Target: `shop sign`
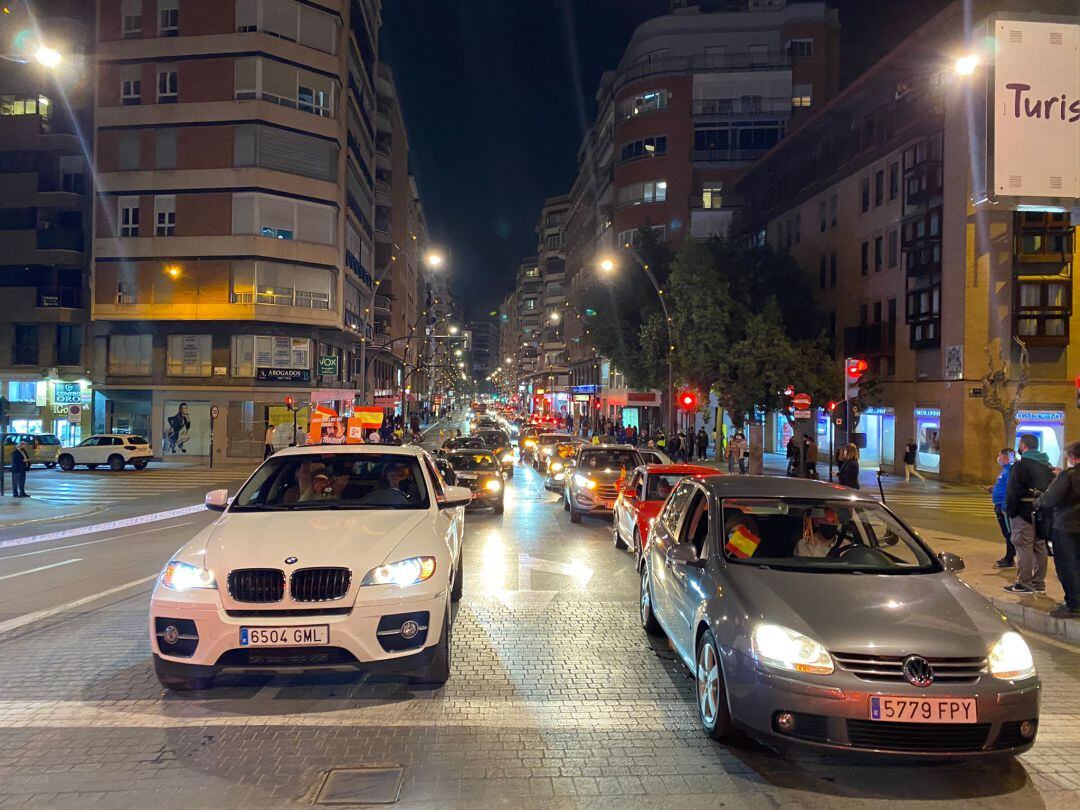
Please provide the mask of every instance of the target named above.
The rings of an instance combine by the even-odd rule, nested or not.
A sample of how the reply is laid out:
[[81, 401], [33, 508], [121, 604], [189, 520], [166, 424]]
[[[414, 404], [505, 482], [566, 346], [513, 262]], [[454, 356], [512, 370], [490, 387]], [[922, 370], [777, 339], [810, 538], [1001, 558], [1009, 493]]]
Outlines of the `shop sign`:
[[654, 392], [627, 392], [626, 399], [628, 403], [632, 403], [643, 406], [654, 405], [659, 405], [659, 395]]
[[56, 381], [53, 386], [53, 402], [57, 405], [62, 405], [81, 404], [82, 400], [82, 387], [80, 382], [64, 382]]
[[374, 398], [375, 405], [383, 407], [395, 407], [399, 402], [398, 398], [393, 396], [378, 396]]
[[941, 414], [940, 408], [914, 408], [914, 416], [919, 417], [940, 418]]
[[893, 415], [895, 410], [891, 407], [874, 406], [865, 408], [862, 412], [867, 415]]
[[67, 407], [66, 414], [69, 423], [77, 424], [81, 421], [82, 411], [82, 406], [79, 404], [72, 404]]
[[[591, 395], [599, 394], [599, 386], [594, 384], [589, 384], [587, 385], [575, 385], [571, 387], [571, 393], [578, 395], [582, 394]], [[575, 400], [576, 401], [582, 401], [580, 400]]]
[[299, 369], [275, 367], [259, 367], [257, 370], [257, 379], [262, 380], [280, 380], [301, 381], [306, 382], [310, 380], [310, 371], [307, 369]]
[[319, 358], [319, 374], [325, 376], [331, 376], [336, 377], [339, 373], [339, 357], [336, 355], [321, 355]]
[[573, 402], [583, 402], [587, 403], [591, 398], [589, 394], [582, 394], [575, 393], [573, 396]]
[[812, 414], [811, 410], [807, 409], [798, 409], [793, 412], [794, 419], [799, 420], [808, 420], [812, 418]]
[[1036, 422], [1059, 423], [1064, 421], [1065, 416], [1063, 411], [1055, 410], [1049, 410], [1045, 411], [1017, 411], [1016, 416], [1017, 422]]

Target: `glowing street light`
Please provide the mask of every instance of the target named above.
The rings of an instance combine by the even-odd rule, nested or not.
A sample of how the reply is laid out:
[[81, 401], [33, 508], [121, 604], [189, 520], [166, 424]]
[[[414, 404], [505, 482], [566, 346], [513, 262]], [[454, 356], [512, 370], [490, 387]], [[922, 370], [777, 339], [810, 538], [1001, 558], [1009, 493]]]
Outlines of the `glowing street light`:
[[556, 311], [552, 311], [549, 316], [549, 321], [554, 324], [557, 324], [561, 319], [561, 315]]
[[616, 266], [614, 260], [610, 258], [604, 258], [599, 264], [600, 269], [608, 273], [612, 272]]
[[968, 76], [974, 73], [980, 62], [980, 57], [976, 54], [970, 54], [959, 57], [956, 61], [955, 66], [956, 73], [962, 76]]
[[458, 326], [454, 325], [450, 325], [447, 330], [449, 335], [457, 335], [460, 330]]
[[440, 269], [445, 263], [445, 257], [439, 251], [429, 251], [424, 258], [425, 264], [432, 269]]
[[62, 56], [60, 52], [44, 45], [40, 45], [35, 52], [35, 58], [38, 63], [49, 68], [55, 68], [62, 62]]
[[455, 357], [461, 357], [462, 355], [462, 350], [457, 348], [454, 352]]

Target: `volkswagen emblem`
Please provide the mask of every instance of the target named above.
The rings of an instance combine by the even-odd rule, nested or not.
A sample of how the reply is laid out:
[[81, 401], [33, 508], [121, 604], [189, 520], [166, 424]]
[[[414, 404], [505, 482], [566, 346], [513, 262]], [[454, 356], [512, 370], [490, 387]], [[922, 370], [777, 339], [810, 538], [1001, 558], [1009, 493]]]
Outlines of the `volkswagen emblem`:
[[934, 677], [934, 673], [932, 668], [928, 661], [921, 657], [917, 656], [910, 656], [904, 660], [902, 668], [903, 673], [908, 682], [917, 687], [924, 688], [929, 686], [933, 683]]
[[290, 556], [284, 559], [284, 563], [288, 565], [292, 565], [298, 562], [298, 558], [294, 556]]

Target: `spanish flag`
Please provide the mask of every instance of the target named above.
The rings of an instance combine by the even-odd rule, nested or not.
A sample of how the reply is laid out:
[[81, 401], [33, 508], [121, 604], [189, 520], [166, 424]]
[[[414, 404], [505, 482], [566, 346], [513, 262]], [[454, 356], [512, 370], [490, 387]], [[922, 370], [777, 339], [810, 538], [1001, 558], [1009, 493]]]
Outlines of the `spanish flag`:
[[738, 524], [730, 533], [725, 549], [729, 553], [738, 558], [745, 559], [753, 556], [761, 542], [760, 538], [755, 535], [743, 524]]

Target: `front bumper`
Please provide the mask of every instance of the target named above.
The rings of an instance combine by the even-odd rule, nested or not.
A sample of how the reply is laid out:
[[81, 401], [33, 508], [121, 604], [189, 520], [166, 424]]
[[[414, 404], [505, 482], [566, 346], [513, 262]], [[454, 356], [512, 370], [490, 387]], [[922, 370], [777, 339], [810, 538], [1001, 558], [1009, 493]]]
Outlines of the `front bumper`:
[[586, 494], [583, 490], [573, 489], [571, 491], [572, 501], [576, 510], [581, 513], [609, 515], [613, 514], [615, 499], [606, 502], [602, 497]]
[[[904, 683], [878, 683], [861, 680], [845, 671], [815, 679], [792, 677], [762, 668], [741, 653], [729, 657], [737, 662], [735, 676], [727, 678], [731, 715], [737, 725], [758, 739], [777, 748], [839, 750], [894, 757], [937, 758], [964, 758], [982, 755], [1014, 755], [1030, 749], [1036, 738], [1039, 711], [1040, 685], [1036, 678], [1014, 683], [983, 675], [973, 684], [937, 684], [921, 690]], [[912, 698], [925, 697], [976, 698], [977, 722], [973, 724], [945, 724], [881, 722], [869, 719], [871, 695], [893, 695]], [[776, 719], [784, 713], [793, 715], [794, 728], [782, 729]], [[1028, 738], [1021, 735], [1021, 723], [1033, 721], [1034, 729]]]
[[[149, 630], [152, 649], [161, 669], [185, 677], [205, 677], [223, 670], [300, 670], [326, 668], [349, 668], [385, 672], [407, 672], [422, 667], [441, 639], [448, 602], [446, 591], [413, 599], [390, 599], [356, 603], [352, 608], [338, 602], [326, 603], [322, 612], [317, 606], [280, 603], [273, 605], [249, 605], [242, 611], [181, 599], [154, 598], [151, 603]], [[271, 647], [244, 647], [240, 643], [241, 627], [278, 628], [319, 625], [328, 626], [328, 644], [315, 646]], [[181, 641], [170, 646], [162, 636], [166, 622], [180, 629]], [[404, 639], [397, 630], [409, 618], [422, 629], [411, 639]], [[300, 615], [272, 616], [276, 612], [304, 610]]]

